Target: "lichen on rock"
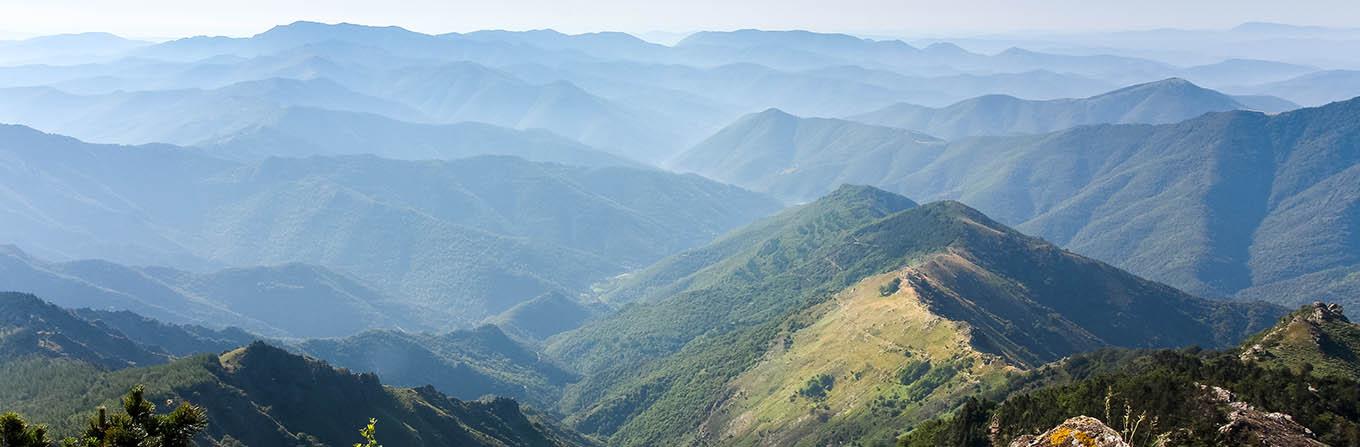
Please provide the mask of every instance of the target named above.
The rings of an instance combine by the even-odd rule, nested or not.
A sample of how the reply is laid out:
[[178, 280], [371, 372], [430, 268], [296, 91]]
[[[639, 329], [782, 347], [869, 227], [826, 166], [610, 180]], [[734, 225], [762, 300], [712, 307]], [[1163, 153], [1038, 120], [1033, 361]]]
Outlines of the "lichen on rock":
[[1052, 429], [1037, 436], [1031, 435], [1021, 436], [1010, 443], [1009, 447], [1131, 447], [1120, 434], [1097, 419], [1085, 416], [1077, 416], [1067, 420]]

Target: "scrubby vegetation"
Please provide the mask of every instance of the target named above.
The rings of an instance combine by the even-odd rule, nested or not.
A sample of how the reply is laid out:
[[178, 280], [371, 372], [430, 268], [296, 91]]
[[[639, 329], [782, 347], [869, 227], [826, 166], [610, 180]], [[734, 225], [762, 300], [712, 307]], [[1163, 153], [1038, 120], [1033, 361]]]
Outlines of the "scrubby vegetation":
[[[183, 401], [172, 411], [166, 414], [157, 414], [155, 405], [145, 398], [145, 388], [137, 384], [121, 400], [121, 412], [108, 414], [105, 407], [99, 406], [88, 418], [85, 429], [79, 436], [63, 438], [59, 445], [64, 447], [194, 447], [196, 436], [206, 428], [208, 423], [206, 411], [202, 408]], [[8, 412], [0, 416], [0, 447], [51, 447], [55, 445], [45, 425], [30, 425], [18, 413]]]
[[807, 383], [798, 391], [798, 394], [803, 397], [814, 400], [820, 400], [825, 398], [827, 394], [835, 385], [835, 378], [827, 374], [820, 374], [812, 378], [808, 379]]
[[900, 288], [902, 282], [900, 278], [893, 278], [893, 279], [879, 288], [880, 295], [885, 297], [890, 296], [897, 292]]
[[916, 426], [899, 444], [912, 447], [932, 445], [989, 445], [973, 435], [971, 444], [951, 444], [967, 434], [994, 432], [1000, 446], [1020, 435], [1040, 433], [1072, 417], [1082, 415], [1096, 416], [1136, 445], [1149, 445], [1157, 436], [1173, 434], [1187, 446], [1212, 446], [1239, 445], [1232, 435], [1219, 430], [1227, 421], [1218, 403], [1206, 398], [1202, 385], [1219, 387], [1232, 391], [1239, 399], [1265, 411], [1286, 413], [1318, 435], [1318, 439], [1333, 446], [1360, 444], [1360, 384], [1355, 380], [1320, 376], [1277, 368], [1267, 368], [1240, 360], [1231, 352], [1107, 350], [1078, 356], [1015, 379], [1001, 404], [977, 402], [958, 408], [953, 415]]

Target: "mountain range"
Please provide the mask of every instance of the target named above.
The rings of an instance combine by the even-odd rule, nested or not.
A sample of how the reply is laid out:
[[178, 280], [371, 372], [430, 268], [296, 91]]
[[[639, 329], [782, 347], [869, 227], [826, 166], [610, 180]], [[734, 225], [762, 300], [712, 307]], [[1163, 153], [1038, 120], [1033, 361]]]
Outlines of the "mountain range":
[[8, 65], [31, 64], [65, 64], [87, 62], [93, 59], [112, 59], [128, 52], [152, 44], [150, 42], [127, 39], [112, 34], [99, 32], [87, 32], [71, 34], [48, 35], [13, 41], [0, 41], [0, 64]]
[[[180, 357], [133, 341], [100, 320], [90, 320], [26, 294], [0, 293], [0, 331], [6, 334], [0, 347], [0, 394], [9, 410], [18, 410], [48, 424], [58, 433], [72, 434], [83, 427], [97, 405], [108, 405], [137, 383], [146, 387], [150, 401], [188, 401], [205, 409], [210, 420], [205, 441], [225, 445], [345, 445], [370, 418], [375, 418], [384, 441], [402, 445], [551, 446], [592, 445], [505, 397], [470, 402], [447, 397], [430, 387], [396, 388], [382, 385], [375, 374], [356, 374], [258, 341], [223, 352]], [[124, 328], [156, 323], [124, 319]], [[178, 336], [193, 340], [191, 333], [181, 331]]]
[[768, 193], [789, 202], [805, 201], [822, 195], [837, 185], [858, 180], [895, 177], [894, 165], [917, 165], [926, 163], [946, 147], [946, 142], [931, 136], [899, 128], [865, 124], [841, 119], [798, 117], [777, 109], [770, 109], [760, 113], [745, 116], [680, 155], [669, 163], [670, 168], [684, 172], [694, 172], [707, 177]]
[[[133, 147], [94, 145], [13, 126], [4, 128], [0, 154], [6, 161], [5, 188], [10, 191], [3, 207], [10, 219], [2, 237], [43, 258], [56, 259], [98, 258], [124, 264], [190, 266], [208, 268], [296, 263], [318, 264], [352, 276], [400, 302], [425, 308], [420, 324], [446, 328], [470, 324], [551, 290], [584, 291], [590, 284], [701, 243], [725, 231], [776, 209], [778, 204], [766, 197], [703, 179], [638, 168], [616, 167], [589, 168], [529, 162], [512, 157], [486, 157], [449, 161], [395, 161], [366, 156], [271, 159], [246, 164], [208, 157], [195, 150], [157, 145]], [[129, 177], [122, 174], [133, 167], [160, 175]]]
[[398, 27], [303, 21], [240, 37], [198, 36], [151, 43], [98, 32], [0, 42], [0, 123], [0, 177], [0, 444], [15, 444], [15, 432], [75, 435], [132, 389], [164, 407], [201, 408], [209, 422], [193, 443], [216, 446], [497, 446], [873, 446], [1040, 447], [1360, 445], [1360, 330], [1342, 310], [1360, 304], [1360, 89], [1348, 48], [1360, 49], [1360, 30], [1253, 23], [1222, 30], [1153, 29], [1123, 32], [1015, 33], [920, 39], [789, 30], [736, 29], [668, 35], [664, 45], [621, 32], [569, 34], [551, 30], [422, 33]]
[[0, 289], [25, 291], [43, 296], [48, 301], [65, 307], [134, 312], [171, 323], [240, 328], [257, 334], [284, 337], [334, 337], [354, 334], [368, 329], [402, 327], [414, 330], [422, 328], [407, 317], [415, 311], [351, 277], [315, 265], [297, 264], [226, 269], [207, 273], [198, 273], [164, 267], [132, 267], [101, 260], [50, 262], [35, 258], [12, 246], [5, 246], [0, 252]]
[[1360, 71], [1350, 70], [1328, 70], [1304, 74], [1293, 78], [1247, 87], [1237, 87], [1233, 90], [1248, 93], [1272, 95], [1289, 97], [1303, 105], [1318, 106], [1333, 102], [1343, 101], [1360, 95]]
[[976, 381], [986, 382], [1074, 353], [1104, 347], [1226, 346], [1269, 325], [1283, 310], [1267, 305], [1214, 302], [1196, 298], [1018, 233], [957, 202], [937, 202], [919, 207], [904, 197], [872, 188], [845, 186], [819, 200], [752, 225], [701, 248], [676, 255], [618, 283], [605, 297], [611, 301], [632, 303], [613, 314], [551, 339], [547, 350], [586, 377], [569, 387], [562, 405], [575, 429], [609, 437], [614, 445], [652, 445], [679, 442], [766, 443], [808, 445], [893, 438], [892, 428], [953, 405]]
[[1248, 97], [1234, 97], [1200, 87], [1182, 79], [1173, 78], [1151, 83], [1135, 85], [1088, 98], [1032, 101], [1001, 95], [979, 97], [938, 109], [902, 104], [847, 118], [858, 122], [909, 129], [952, 140], [969, 136], [1004, 135], [1045, 133], [1084, 125], [1103, 124], [1170, 124], [1197, 117], [1205, 113], [1235, 110], [1256, 110], [1275, 114], [1299, 107], [1285, 101], [1270, 101]]
[[535, 161], [586, 166], [621, 166], [642, 167], [637, 162], [587, 146], [542, 130], [521, 131], [475, 122], [463, 122], [443, 125], [410, 123], [373, 114], [298, 107], [288, 107], [249, 127], [218, 139], [198, 141], [195, 146], [214, 156], [245, 161], [276, 157], [305, 157], [317, 155], [348, 155], [371, 154], [385, 158], [404, 160], [453, 159], [485, 155], [508, 155]]
[[456, 398], [472, 400], [488, 396], [507, 397], [552, 411], [565, 386], [580, 379], [578, 375], [508, 336], [497, 326], [487, 325], [472, 329], [438, 333], [416, 333], [388, 330], [370, 331], [342, 338], [307, 340], [285, 347], [354, 371], [378, 374], [387, 383], [403, 386], [419, 387], [427, 385]]
[[[1354, 248], [1348, 227], [1354, 219], [1351, 175], [1355, 170], [1355, 119], [1360, 99], [1273, 115], [1242, 111], [1213, 113], [1175, 124], [1085, 126], [1041, 135], [960, 139], [946, 144], [901, 144], [879, 150], [880, 155], [863, 162], [856, 158], [827, 156], [844, 147], [875, 147], [901, 130], [810, 118], [797, 120], [775, 112], [749, 117], [691, 150], [692, 154], [722, 154], [684, 168], [796, 200], [831, 189], [848, 177], [924, 199], [956, 199], [1061, 246], [1203, 296], [1267, 300], [1292, 306], [1320, 299], [1353, 306]], [[802, 125], [846, 129], [832, 144], [821, 144], [817, 133], [800, 134]], [[831, 161], [789, 160], [785, 155], [790, 145]], [[727, 177], [725, 172], [741, 172], [743, 177]]]

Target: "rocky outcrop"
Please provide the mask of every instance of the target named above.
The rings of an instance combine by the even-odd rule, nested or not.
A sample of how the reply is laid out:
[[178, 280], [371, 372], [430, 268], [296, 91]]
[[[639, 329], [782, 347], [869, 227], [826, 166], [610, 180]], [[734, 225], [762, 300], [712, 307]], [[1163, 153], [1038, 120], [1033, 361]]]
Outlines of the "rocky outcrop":
[[1037, 436], [1031, 435], [1021, 436], [1010, 443], [1008, 447], [1131, 447], [1120, 434], [1097, 419], [1085, 416], [1078, 416], [1067, 420], [1052, 429]]
[[1230, 391], [1218, 387], [1201, 385], [1201, 389], [1205, 391], [1206, 398], [1223, 406], [1228, 422], [1218, 429], [1220, 434], [1234, 445], [1246, 446], [1293, 447], [1327, 447], [1324, 443], [1316, 440], [1312, 431], [1295, 421], [1287, 414], [1261, 411], [1244, 402], [1238, 401]]

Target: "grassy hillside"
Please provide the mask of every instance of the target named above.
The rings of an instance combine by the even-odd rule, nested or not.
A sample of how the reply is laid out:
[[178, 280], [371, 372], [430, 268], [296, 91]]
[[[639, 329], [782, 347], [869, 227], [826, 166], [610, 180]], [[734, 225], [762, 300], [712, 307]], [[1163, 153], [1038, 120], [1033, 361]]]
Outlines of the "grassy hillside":
[[954, 401], [983, 388], [990, 388], [1018, 370], [996, 355], [980, 352], [972, 347], [969, 326], [934, 314], [910, 286], [888, 294], [886, 287], [901, 281], [902, 271], [868, 277], [808, 312], [816, 316], [806, 327], [785, 336], [752, 367], [731, 379], [723, 396], [704, 420], [699, 435], [706, 442], [730, 445], [816, 445], [826, 443], [862, 443], [892, 439], [903, 425], [948, 408]]
[[964, 394], [1000, 381], [1008, 368], [1024, 368], [1098, 346], [1227, 345], [1266, 325], [1282, 312], [1272, 307], [1209, 303], [1016, 233], [957, 203], [943, 202], [917, 207], [902, 197], [871, 188], [846, 186], [820, 200], [756, 224], [701, 249], [681, 254], [619, 283], [615, 298], [633, 301], [618, 313], [552, 339], [548, 350], [583, 372], [585, 380], [568, 388], [564, 406], [578, 430], [611, 436], [613, 445], [642, 445], [703, 440], [736, 444], [780, 439], [813, 445], [855, 439], [891, 439], [893, 432], [882, 427], [896, 426], [947, 407]]
[[1276, 326], [1243, 342], [1241, 359], [1269, 367], [1280, 367], [1324, 377], [1337, 377], [1360, 381], [1360, 327], [1347, 319], [1339, 305], [1316, 303], [1304, 307], [1282, 318]]

